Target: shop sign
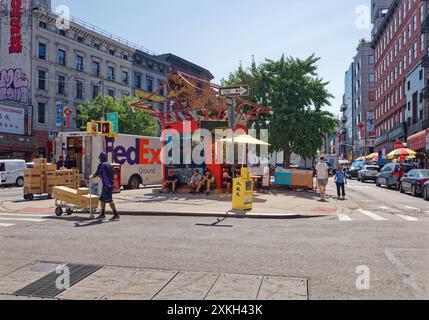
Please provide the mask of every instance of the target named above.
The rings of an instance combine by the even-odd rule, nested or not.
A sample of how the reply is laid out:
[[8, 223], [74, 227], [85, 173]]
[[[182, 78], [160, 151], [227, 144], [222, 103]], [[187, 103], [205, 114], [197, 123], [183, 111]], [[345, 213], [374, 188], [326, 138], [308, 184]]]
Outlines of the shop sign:
[[23, 49], [22, 43], [21, 26], [21, 22], [22, 14], [21, 10], [22, 4], [22, 0], [11, 0], [10, 23], [10, 39], [9, 52], [10, 54], [15, 53], [21, 53]]
[[399, 125], [388, 132], [389, 140], [392, 141], [402, 138], [405, 136], [405, 129], [404, 124], [401, 124]]
[[25, 112], [24, 108], [12, 107], [0, 105], [0, 132], [14, 134], [24, 135], [25, 119]]

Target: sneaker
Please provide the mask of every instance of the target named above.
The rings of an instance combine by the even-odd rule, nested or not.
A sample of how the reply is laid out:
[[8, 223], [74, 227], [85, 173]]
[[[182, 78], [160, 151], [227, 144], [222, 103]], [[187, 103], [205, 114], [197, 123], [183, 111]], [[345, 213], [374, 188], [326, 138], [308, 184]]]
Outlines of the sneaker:
[[95, 219], [98, 220], [105, 220], [106, 218], [105, 214], [101, 214]]
[[120, 216], [119, 215], [115, 215], [109, 220], [112, 221], [116, 221], [120, 220]]

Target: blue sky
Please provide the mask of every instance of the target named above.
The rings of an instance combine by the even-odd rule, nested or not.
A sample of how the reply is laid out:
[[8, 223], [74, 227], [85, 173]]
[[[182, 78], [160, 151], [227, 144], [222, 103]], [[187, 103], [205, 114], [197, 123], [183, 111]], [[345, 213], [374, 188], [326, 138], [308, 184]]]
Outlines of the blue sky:
[[370, 29], [358, 29], [355, 23], [358, 16], [356, 9], [362, 5], [370, 6], [370, 0], [264, 0], [206, 0], [202, 1], [190, 0], [161, 1], [149, 0], [123, 0], [119, 2], [111, 0], [53, 0], [53, 7], [66, 4], [70, 9], [72, 15], [158, 53], [171, 52], [209, 69], [215, 76], [216, 83], [237, 67], [241, 60], [245, 66], [250, 64], [252, 54], [258, 62], [265, 58], [278, 59], [283, 52], [286, 56], [305, 57], [313, 53], [321, 58], [319, 74], [326, 80], [330, 81], [329, 90], [336, 97], [332, 101], [331, 111], [338, 114], [344, 88], [344, 74], [355, 54], [359, 39], [370, 37]]

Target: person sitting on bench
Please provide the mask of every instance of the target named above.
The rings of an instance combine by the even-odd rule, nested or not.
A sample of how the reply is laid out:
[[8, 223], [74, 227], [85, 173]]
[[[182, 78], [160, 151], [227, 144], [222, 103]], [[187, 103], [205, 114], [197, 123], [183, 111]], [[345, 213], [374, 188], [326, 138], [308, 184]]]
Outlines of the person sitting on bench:
[[199, 170], [195, 170], [194, 173], [190, 179], [188, 184], [191, 190], [189, 193], [192, 194], [198, 193], [196, 191], [198, 188], [203, 178]]
[[205, 186], [207, 187], [206, 196], [210, 195], [211, 186], [215, 183], [215, 179], [209, 169], [206, 169], [205, 172], [204, 176], [197, 189], [196, 192], [199, 193], [201, 189]]
[[174, 173], [174, 170], [169, 170], [168, 173], [164, 187], [168, 189], [169, 192], [176, 193], [176, 188], [178, 181], [178, 179]]

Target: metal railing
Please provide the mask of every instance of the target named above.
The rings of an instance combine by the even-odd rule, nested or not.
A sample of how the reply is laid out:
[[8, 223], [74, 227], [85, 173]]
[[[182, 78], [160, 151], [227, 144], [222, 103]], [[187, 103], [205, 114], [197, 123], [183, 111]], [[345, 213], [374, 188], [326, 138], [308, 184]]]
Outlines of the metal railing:
[[[133, 49], [142, 51], [150, 55], [154, 56], [158, 55], [156, 52], [143, 47], [133, 42], [127, 40], [123, 38], [96, 26], [83, 20], [72, 16], [70, 16], [66, 19], [71, 22], [91, 31], [108, 38], [121, 44], [129, 47]], [[38, 10], [46, 14], [50, 14], [60, 17], [59, 13], [52, 9], [48, 10], [43, 8], [38, 8]]]

